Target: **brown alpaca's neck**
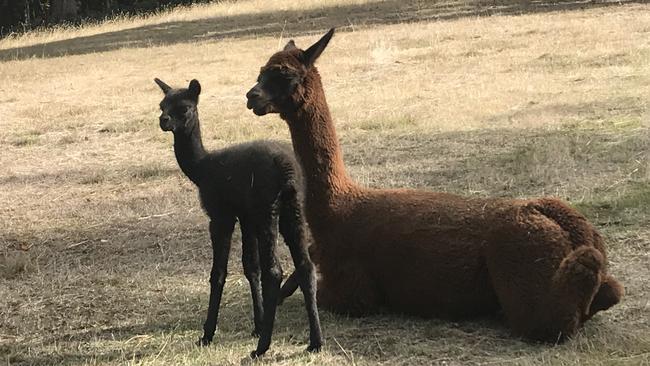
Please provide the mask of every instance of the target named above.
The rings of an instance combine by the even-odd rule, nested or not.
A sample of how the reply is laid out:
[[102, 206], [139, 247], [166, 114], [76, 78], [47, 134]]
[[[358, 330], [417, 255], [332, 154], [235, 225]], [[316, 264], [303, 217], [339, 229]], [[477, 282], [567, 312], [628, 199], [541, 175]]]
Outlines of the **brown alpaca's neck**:
[[325, 97], [319, 75], [314, 68], [306, 78], [303, 84], [304, 90], [304, 102], [296, 112], [282, 116], [288, 123], [290, 129], [294, 150], [302, 166], [307, 185], [307, 198], [316, 202], [327, 203], [338, 194], [349, 190], [353, 184], [346, 172], [342, 154], [335, 129]]

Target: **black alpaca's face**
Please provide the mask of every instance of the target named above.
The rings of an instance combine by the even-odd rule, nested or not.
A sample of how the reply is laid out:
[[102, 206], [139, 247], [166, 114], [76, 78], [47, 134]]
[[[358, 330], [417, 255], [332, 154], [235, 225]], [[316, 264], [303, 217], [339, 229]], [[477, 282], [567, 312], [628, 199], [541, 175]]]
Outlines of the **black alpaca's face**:
[[191, 80], [189, 88], [175, 89], [171, 88], [167, 84], [156, 78], [154, 80], [166, 95], [160, 103], [161, 114], [159, 118], [160, 126], [163, 131], [167, 131], [178, 132], [193, 129], [192, 124], [198, 120], [198, 114], [197, 105], [201, 87], [197, 80]]
[[167, 95], [160, 104], [161, 114], [159, 118], [160, 126], [163, 131], [170, 131], [174, 132], [181, 131], [190, 127], [190, 122], [194, 121], [197, 114], [196, 104], [189, 100], [181, 98], [175, 98], [177, 95]]
[[246, 94], [247, 100], [247, 108], [252, 110], [256, 115], [260, 116], [270, 113], [285, 113], [294, 111], [300, 106], [304, 91], [303, 82], [314, 66], [315, 62], [327, 45], [334, 33], [333, 28], [317, 42], [305, 51], [297, 48], [293, 40], [289, 41], [283, 50], [273, 55], [261, 70], [257, 80], [257, 84]]

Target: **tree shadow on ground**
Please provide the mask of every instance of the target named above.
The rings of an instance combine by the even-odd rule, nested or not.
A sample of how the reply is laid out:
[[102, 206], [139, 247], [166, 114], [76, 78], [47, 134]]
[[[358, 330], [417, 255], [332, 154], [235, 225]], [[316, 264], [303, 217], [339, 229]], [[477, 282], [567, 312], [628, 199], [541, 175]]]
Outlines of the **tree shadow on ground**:
[[[127, 357], [133, 360], [138, 360], [144, 357], [154, 355], [160, 351], [159, 347], [146, 346], [133, 348], [126, 350], [113, 346], [98, 348], [92, 345], [104, 342], [126, 344], [151, 337], [188, 331], [198, 329], [200, 321], [193, 312], [187, 312], [187, 302], [182, 293], [164, 297], [173, 307], [179, 310], [158, 321], [141, 324], [95, 328], [85, 328], [77, 330], [67, 330], [55, 331], [40, 337], [35, 341], [5, 345], [0, 348], [0, 354], [6, 353], [5, 359], [12, 365], [45, 365], [62, 364], [69, 365], [86, 364], [92, 359], [99, 363], [115, 361]], [[110, 306], [120, 307], [119, 301]], [[95, 348], [92, 352], [88, 350]]]
[[331, 27], [339, 27], [343, 30], [354, 30], [355, 25], [392, 24], [396, 23], [441, 20], [451, 20], [459, 18], [498, 15], [514, 15], [577, 10], [615, 6], [625, 3], [644, 3], [644, 0], [606, 0], [597, 2], [584, 0], [487, 0], [441, 2], [414, 0], [392, 0], [376, 3], [327, 7], [304, 11], [278, 11], [239, 15], [227, 17], [223, 16], [191, 21], [177, 21], [145, 26], [23, 47], [0, 50], [0, 61], [28, 59], [33, 57], [46, 58], [102, 52], [125, 48], [138, 48], [198, 41], [212, 41], [221, 39], [253, 37], [284, 34], [288, 36], [297, 36], [321, 31]]

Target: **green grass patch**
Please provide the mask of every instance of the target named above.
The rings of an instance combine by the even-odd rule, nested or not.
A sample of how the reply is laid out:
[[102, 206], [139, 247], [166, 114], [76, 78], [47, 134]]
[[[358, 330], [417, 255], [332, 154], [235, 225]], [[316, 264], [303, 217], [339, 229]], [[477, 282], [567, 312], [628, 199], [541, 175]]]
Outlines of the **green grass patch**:
[[150, 166], [137, 166], [129, 168], [128, 175], [131, 179], [138, 180], [147, 180], [165, 178], [179, 173], [177, 168], [170, 168], [165, 166], [159, 165], [152, 165]]
[[102, 133], [113, 134], [130, 133], [139, 132], [153, 127], [151, 126], [157, 126], [157, 121], [155, 115], [143, 115], [143, 116], [125, 121], [119, 121], [109, 122], [105, 124], [96, 131]]
[[412, 127], [417, 125], [417, 119], [411, 115], [400, 115], [389, 118], [383, 119], [370, 119], [347, 125], [348, 129], [351, 128], [358, 128], [365, 131], [374, 131], [391, 130], [403, 128], [407, 128]]
[[[610, 108], [606, 111], [596, 111], [594, 116], [587, 120], [575, 121], [567, 123], [562, 126], [562, 131], [574, 131], [578, 130], [583, 131], [588, 131], [600, 133], [627, 133], [636, 131], [645, 127], [642, 115], [621, 114], [617, 114], [625, 111], [615, 111]], [[614, 114], [609, 116], [603, 116], [604, 113]], [[649, 134], [646, 129], [646, 134]]]
[[575, 203], [576, 208], [578, 209], [590, 219], [598, 223], [603, 224], [623, 225], [628, 226], [641, 226], [650, 222], [650, 182], [646, 181], [640, 181], [631, 183], [618, 189], [610, 191], [602, 191], [595, 194], [596, 198], [591, 199]]
[[43, 132], [38, 130], [28, 130], [23, 133], [15, 135], [9, 138], [7, 142], [11, 145], [17, 147], [21, 147], [33, 145], [40, 143]]
[[103, 183], [106, 179], [106, 172], [98, 171], [93, 171], [88, 174], [83, 176], [79, 179], [79, 184], [86, 185], [90, 185]]

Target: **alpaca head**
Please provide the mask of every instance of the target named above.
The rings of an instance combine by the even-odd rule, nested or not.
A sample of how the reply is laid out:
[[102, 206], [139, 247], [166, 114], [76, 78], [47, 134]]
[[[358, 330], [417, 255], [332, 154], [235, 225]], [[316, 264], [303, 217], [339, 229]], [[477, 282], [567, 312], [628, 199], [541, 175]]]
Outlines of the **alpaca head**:
[[287, 114], [295, 111], [304, 103], [306, 89], [304, 83], [311, 73], [317, 73], [314, 63], [321, 54], [334, 34], [334, 28], [332, 28], [318, 41], [306, 50], [298, 49], [293, 40], [289, 41], [282, 51], [278, 52], [271, 57], [266, 65], [262, 67], [255, 86], [246, 94], [248, 100], [247, 107], [260, 116], [270, 113], [276, 113]]
[[160, 104], [160, 108], [162, 112], [160, 116], [160, 126], [163, 131], [182, 132], [190, 132], [195, 128], [198, 123], [198, 109], [197, 111], [198, 100], [201, 89], [199, 82], [195, 79], [191, 80], [188, 88], [182, 88], [176, 89], [172, 88], [158, 78], [153, 79], [161, 89], [165, 95]]

